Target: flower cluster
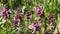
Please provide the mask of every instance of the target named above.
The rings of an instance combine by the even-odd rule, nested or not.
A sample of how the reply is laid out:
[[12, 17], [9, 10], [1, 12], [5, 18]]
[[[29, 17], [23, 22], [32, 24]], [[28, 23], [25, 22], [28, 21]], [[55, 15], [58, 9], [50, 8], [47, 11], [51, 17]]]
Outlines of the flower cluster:
[[36, 6], [35, 8], [36, 14], [37, 12], [38, 17], [42, 17], [44, 13], [43, 11], [43, 7], [41, 6]]
[[31, 13], [27, 11], [25, 14], [26, 18], [29, 19], [31, 18]]
[[[53, 31], [53, 29], [54, 31], [56, 27], [57, 26], [52, 23], [53, 21], [54, 23], [55, 19], [53, 14], [49, 14], [48, 17], [48, 19], [49, 25], [51, 29], [49, 29]], [[44, 34], [52, 34], [52, 32], [50, 30], [50, 32], [47, 30], [45, 30]]]
[[49, 14], [48, 17], [48, 19], [49, 23], [54, 22], [55, 19], [53, 14]]
[[2, 11], [1, 12], [1, 16], [6, 19], [6, 18], [10, 18], [10, 12], [8, 6], [4, 5]]
[[40, 31], [41, 26], [42, 28], [42, 23], [38, 23], [38, 25], [35, 21], [33, 22], [32, 23], [29, 27], [31, 29], [33, 29], [34, 34], [36, 31]]
[[21, 10], [18, 9], [18, 10], [15, 15], [14, 18], [14, 25], [17, 26], [21, 21], [21, 15], [20, 14]]

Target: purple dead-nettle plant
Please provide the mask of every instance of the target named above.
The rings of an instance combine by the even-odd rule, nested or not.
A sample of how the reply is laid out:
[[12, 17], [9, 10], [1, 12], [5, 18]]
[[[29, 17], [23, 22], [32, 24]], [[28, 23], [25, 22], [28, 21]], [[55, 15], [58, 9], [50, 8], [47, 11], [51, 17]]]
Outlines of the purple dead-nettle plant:
[[28, 20], [29, 19], [32, 17], [30, 12], [27, 11], [25, 14], [25, 16]]
[[52, 31], [56, 28], [56, 24], [55, 26], [53, 22], [55, 21], [55, 18], [53, 14], [49, 14], [48, 17], [49, 28], [50, 32], [47, 30], [46, 30], [45, 34], [51, 34], [52, 32], [50, 31]]
[[4, 19], [9, 18], [10, 18], [10, 11], [8, 7], [9, 6], [4, 5], [2, 11], [1, 10], [1, 15]]
[[36, 23], [34, 20], [34, 23], [33, 21], [31, 25], [29, 25], [29, 29], [32, 29], [34, 31], [31, 33], [34, 33], [38, 31], [39, 33], [41, 26], [42, 28], [42, 23]]
[[19, 23], [20, 25], [21, 20], [21, 16], [19, 12], [16, 12], [15, 16], [14, 17], [14, 26], [18, 26]]
[[55, 18], [53, 14], [49, 14], [48, 17], [48, 22], [51, 23], [55, 21]]
[[36, 12], [38, 16], [38, 17], [42, 17], [44, 13], [43, 8], [42, 6], [37, 6], [35, 7], [34, 7]]

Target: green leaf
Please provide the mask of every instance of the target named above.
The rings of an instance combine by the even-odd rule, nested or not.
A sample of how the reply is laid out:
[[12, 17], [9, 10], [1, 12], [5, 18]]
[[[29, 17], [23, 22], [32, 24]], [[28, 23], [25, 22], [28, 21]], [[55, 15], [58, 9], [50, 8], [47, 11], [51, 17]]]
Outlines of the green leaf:
[[44, 34], [44, 27], [42, 27], [40, 31], [40, 34]]

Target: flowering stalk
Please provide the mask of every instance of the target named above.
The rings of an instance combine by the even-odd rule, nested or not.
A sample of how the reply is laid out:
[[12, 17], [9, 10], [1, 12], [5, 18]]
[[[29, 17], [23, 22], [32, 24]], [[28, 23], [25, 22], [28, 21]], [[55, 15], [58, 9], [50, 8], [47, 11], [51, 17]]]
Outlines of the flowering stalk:
[[[56, 25], [53, 25], [53, 23], [55, 20], [54, 15], [53, 14], [49, 14], [48, 17], [48, 24], [49, 22], [47, 29], [48, 27], [48, 29], [45, 33], [46, 34], [52, 34], [53, 31], [56, 27]], [[48, 31], [49, 30], [50, 30], [50, 32]]]
[[54, 30], [56, 27], [56, 25], [53, 25], [53, 23], [55, 20], [54, 15], [53, 14], [49, 14], [48, 19], [48, 21], [50, 25], [52, 30]]
[[28, 24], [27, 27], [30, 23], [31, 16], [32, 17], [30, 12], [28, 10], [25, 14], [25, 16], [27, 23], [25, 24]]
[[7, 23], [11, 25], [11, 23], [9, 19], [10, 17], [10, 8], [9, 10], [8, 6], [4, 5], [2, 11], [1, 9], [0, 15], [2, 18], [3, 19], [7, 21]]
[[16, 13], [14, 17], [14, 23], [13, 23], [16, 29], [18, 29], [17, 33], [20, 34], [19, 31], [20, 33], [20, 27], [19, 26], [21, 22], [21, 16], [22, 10], [19, 8], [18, 8]]
[[36, 12], [38, 17], [39, 17], [40, 20], [41, 18], [44, 14], [44, 12], [42, 6], [36, 6], [35, 9]]
[[1, 15], [3, 18], [3, 19], [10, 18], [10, 12], [8, 6], [4, 5], [2, 10]]
[[21, 19], [21, 14], [22, 10], [19, 8], [18, 8], [16, 13], [14, 17], [14, 23], [13, 23], [15, 27], [18, 27], [19, 23], [20, 25]]

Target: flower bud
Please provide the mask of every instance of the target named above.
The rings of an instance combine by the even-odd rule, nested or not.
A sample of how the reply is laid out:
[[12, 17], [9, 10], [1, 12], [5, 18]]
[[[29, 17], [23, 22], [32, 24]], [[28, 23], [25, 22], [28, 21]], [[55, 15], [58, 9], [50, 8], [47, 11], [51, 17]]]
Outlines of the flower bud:
[[53, 14], [49, 14], [48, 19], [49, 23], [56, 21], [55, 20], [54, 15]]

